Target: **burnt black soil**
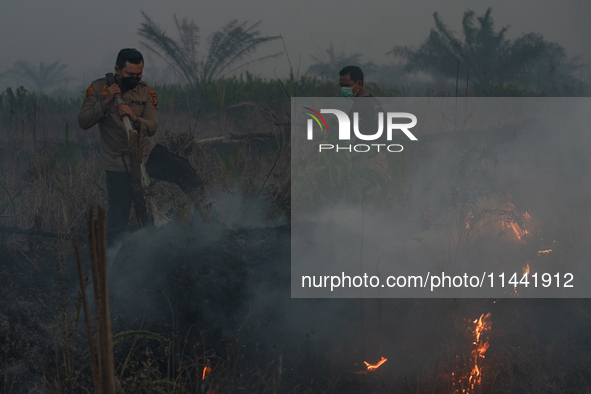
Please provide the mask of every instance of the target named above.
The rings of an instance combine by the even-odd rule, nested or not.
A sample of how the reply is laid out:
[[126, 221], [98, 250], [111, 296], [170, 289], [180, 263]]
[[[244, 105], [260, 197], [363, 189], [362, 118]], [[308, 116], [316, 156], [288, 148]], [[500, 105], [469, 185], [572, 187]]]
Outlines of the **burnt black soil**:
[[[282, 355], [284, 372], [281, 386], [286, 393], [296, 387], [309, 388], [314, 392], [364, 393], [383, 392], [416, 392], [419, 386], [445, 392], [450, 384], [447, 376], [455, 358], [470, 341], [464, 337], [464, 321], [491, 311], [490, 347], [487, 353], [484, 387], [494, 387], [497, 392], [527, 392], [526, 388], [552, 386], [548, 392], [580, 392], [591, 386], [589, 367], [591, 305], [588, 300], [370, 300], [364, 301], [365, 343], [361, 351], [360, 301], [353, 299], [338, 300], [290, 299], [290, 230], [288, 226], [238, 228], [231, 229], [213, 225], [171, 223], [160, 229], [153, 228], [132, 234], [119, 249], [109, 250], [109, 281], [114, 334], [126, 330], [145, 330], [212, 349], [222, 358], [228, 343], [239, 343], [243, 357], [238, 372], [247, 373], [257, 366], [272, 369]], [[28, 392], [46, 377], [55, 377], [55, 345], [64, 341], [61, 317], [66, 310], [70, 320], [75, 316], [75, 300], [79, 287], [75, 263], [71, 259], [63, 270], [49, 254], [22, 252], [0, 244], [0, 344], [3, 351], [0, 392]], [[80, 380], [90, 381], [83, 321], [79, 319], [74, 358], [84, 371]], [[378, 361], [380, 354], [389, 358], [378, 374], [357, 375], [362, 360]], [[165, 360], [165, 346], [152, 346], [158, 359]], [[88, 252], [85, 247], [82, 251], [88, 276]], [[164, 360], [160, 366], [164, 375], [167, 364]], [[228, 375], [221, 369], [218, 379]]]

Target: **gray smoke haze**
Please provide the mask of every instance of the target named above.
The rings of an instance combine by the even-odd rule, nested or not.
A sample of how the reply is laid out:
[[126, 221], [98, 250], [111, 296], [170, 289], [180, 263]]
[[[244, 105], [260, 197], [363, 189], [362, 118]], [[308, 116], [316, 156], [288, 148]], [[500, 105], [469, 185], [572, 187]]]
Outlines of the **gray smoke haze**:
[[[216, 347], [221, 343], [233, 341], [239, 337], [246, 360], [254, 360], [265, 369], [283, 353], [285, 387], [296, 387], [301, 373], [325, 373], [326, 385], [336, 378], [342, 391], [350, 379], [358, 381], [358, 376], [353, 373], [364, 369], [362, 360], [377, 361], [382, 354], [389, 357], [388, 371], [383, 380], [391, 382], [413, 375], [429, 356], [428, 351], [436, 345], [438, 335], [431, 335], [430, 339], [417, 341], [417, 334], [434, 325], [449, 327], [456, 304], [451, 300], [434, 300], [426, 307], [415, 300], [385, 300], [333, 299], [294, 299], [290, 297], [290, 230], [284, 223], [260, 220], [266, 206], [250, 201], [240, 193], [220, 195], [211, 199], [219, 209], [237, 214], [241, 219], [234, 222], [235, 231], [213, 224], [206, 226], [198, 221], [185, 227], [171, 223], [157, 230], [145, 230], [135, 234], [124, 245], [108, 250], [113, 257], [109, 264], [110, 300], [115, 332], [132, 328], [159, 331], [158, 327], [176, 325], [183, 335], [191, 333], [200, 342], [199, 332], [203, 332], [206, 345]], [[340, 378], [333, 374], [335, 370], [342, 371]], [[399, 324], [400, 319], [408, 320], [408, 324]], [[252, 212], [246, 216], [242, 215], [247, 209]], [[168, 329], [162, 335], [172, 335]], [[446, 328], [444, 332], [454, 332]]]
[[[391, 289], [383, 285], [387, 276], [414, 275], [472, 275], [522, 274], [522, 269], [529, 264], [532, 273], [573, 273], [573, 288], [556, 289], [557, 285], [518, 290], [529, 297], [589, 297], [586, 261], [590, 252], [584, 240], [590, 236], [588, 227], [583, 224], [588, 214], [587, 197], [591, 191], [588, 179], [591, 167], [586, 148], [591, 141], [588, 131], [590, 99], [584, 98], [436, 98], [407, 99], [380, 99], [385, 112], [403, 111], [416, 114], [419, 122], [413, 130], [419, 141], [404, 140], [405, 151], [386, 154], [403, 156], [407, 176], [402, 180], [396, 178], [396, 161], [389, 161], [388, 172], [380, 177], [387, 183], [402, 182], [398, 188], [394, 187], [401, 199], [387, 208], [369, 199], [363, 204], [344, 201], [345, 194], [361, 182], [360, 173], [368, 184], [365, 191], [376, 190], [369, 171], [356, 173], [336, 160], [349, 152], [327, 150], [318, 153], [318, 145], [306, 139], [305, 115], [294, 116], [292, 135], [294, 150], [292, 209], [292, 296], [300, 297], [513, 297], [512, 289], [502, 288], [498, 280], [493, 290], [487, 285], [474, 289], [463, 285], [458, 291], [405, 288]], [[347, 112], [347, 99], [298, 99], [293, 102], [292, 114], [299, 108], [337, 108]], [[382, 284], [360, 290], [360, 286], [338, 287], [343, 273], [348, 276], [368, 274], [378, 276]], [[302, 286], [302, 276], [338, 276], [336, 291], [326, 287]], [[337, 127], [331, 114], [325, 118], [335, 133]], [[354, 145], [350, 140], [338, 140], [339, 146]], [[458, 127], [455, 131], [454, 116], [457, 101]], [[363, 159], [352, 166], [364, 166]], [[315, 142], [323, 139], [315, 134]]]
[[[319, 2], [309, 0], [276, 2], [268, 0], [252, 2], [229, 0], [214, 2], [203, 2], [182, 0], [166, 1], [75, 3], [61, 0], [49, 2], [27, 0], [16, 2], [4, 2], [1, 7], [0, 20], [0, 72], [7, 70], [16, 61], [21, 60], [35, 63], [60, 61], [68, 66], [67, 73], [78, 80], [70, 82], [70, 88], [84, 85], [113, 68], [117, 51], [124, 47], [135, 47], [142, 50], [137, 30], [142, 20], [141, 9], [170, 34], [177, 34], [172, 16], [193, 19], [200, 28], [202, 50], [205, 50], [206, 38], [232, 19], [246, 20], [252, 23], [262, 20], [261, 31], [263, 35], [282, 35], [292, 64], [303, 73], [313, 61], [309, 55], [322, 53], [331, 43], [348, 54], [362, 53], [364, 62], [373, 61], [379, 64], [388, 64], [395, 60], [391, 55], [384, 55], [396, 45], [418, 46], [428, 35], [434, 24], [432, 14], [437, 11], [450, 29], [460, 33], [462, 13], [469, 8], [481, 16], [491, 5], [497, 29], [510, 24], [506, 38], [513, 39], [524, 33], [538, 32], [547, 40], [564, 46], [569, 57], [580, 53], [586, 63], [591, 63], [591, 25], [587, 22], [591, 11], [591, 3], [585, 0], [494, 1], [476, 0], [430, 1], [368, 1], [361, 3], [352, 0]], [[270, 78], [288, 76], [289, 68], [288, 59], [284, 56], [249, 66], [248, 71]], [[149, 82], [157, 79], [165, 81], [169, 76], [163, 69], [163, 63], [152, 56], [147, 56], [144, 79]], [[283, 43], [276, 41], [264, 47], [257, 55], [262, 56], [283, 51]], [[6, 86], [11, 81], [0, 81], [0, 86]]]
[[[539, 340], [540, 345], [550, 344], [558, 332], [566, 338], [578, 329], [568, 321], [575, 315], [575, 303], [531, 303], [521, 310], [522, 299], [510, 304], [473, 301], [468, 305], [452, 300], [365, 300], [362, 309], [360, 299], [290, 299], [290, 234], [283, 224], [265, 220], [264, 208], [239, 195], [221, 195], [216, 201], [234, 228], [191, 226], [183, 228], [172, 222], [166, 227], [137, 234], [127, 246], [109, 251], [115, 329], [146, 329], [150, 323], [171, 324], [171, 306], [183, 329], [197, 323], [199, 330], [220, 330], [222, 338], [240, 335], [242, 325], [250, 328], [252, 344], [286, 349], [283, 360], [309, 360], [310, 368], [331, 368], [325, 376], [354, 372], [362, 360], [376, 361], [382, 354], [388, 358], [386, 379], [401, 381], [413, 373], [420, 378], [434, 357], [444, 357], [445, 336], [463, 330], [453, 325], [456, 318], [472, 318], [492, 310], [494, 324], [507, 328], [506, 348], [517, 348], [520, 331]], [[140, 46], [137, 30], [142, 21], [141, 9], [174, 36], [176, 32], [172, 16], [193, 18], [201, 30], [203, 50], [208, 36], [234, 18], [252, 23], [262, 19], [262, 35], [282, 35], [292, 64], [303, 73], [312, 62], [309, 56], [327, 48], [331, 43], [348, 54], [363, 53], [363, 60], [386, 64], [397, 60], [384, 54], [395, 45], [420, 45], [434, 25], [432, 15], [436, 10], [450, 29], [460, 32], [462, 13], [470, 7], [479, 16], [491, 5], [497, 29], [510, 24], [507, 37], [512, 40], [523, 33], [538, 32], [547, 40], [564, 46], [569, 57], [581, 53], [584, 61], [591, 64], [591, 1], [490, 1], [474, 0], [452, 1], [411, 0], [403, 1], [238, 1], [201, 2], [190, 0], [127, 2], [22, 1], [2, 3], [0, 10], [0, 73], [19, 60], [50, 63], [59, 60], [68, 66], [67, 73], [77, 79], [68, 86], [85, 88], [90, 81], [112, 70], [118, 49], [135, 46], [146, 55], [145, 80], [150, 83], [169, 79], [163, 63]], [[524, 257], [521, 249], [491, 250], [500, 237], [506, 245], [512, 245], [510, 231], [489, 233], [484, 247], [473, 246], [463, 258], [467, 262], [474, 256], [485, 256], [489, 265], [493, 254], [515, 258], [517, 270], [532, 256], [540, 263], [553, 266], [588, 262], [588, 196], [591, 191], [588, 148], [591, 136], [587, 121], [574, 124], [540, 124], [540, 133], [520, 129], [514, 138], [489, 147], [499, 156], [495, 175], [511, 174], [501, 183], [511, 194], [480, 203], [507, 209], [510, 201], [521, 216], [528, 211], [533, 218], [526, 228], [538, 230]], [[463, 149], [452, 151], [443, 149], [425, 152], [424, 164], [409, 180], [410, 189], [394, 216], [380, 217], [380, 212], [367, 211], [366, 235], [378, 244], [387, 244], [387, 232], [380, 232], [386, 218], [388, 231], [396, 235], [385, 252], [403, 253], [434, 264], [450, 259], [448, 233], [435, 231], [433, 224], [454, 222], [448, 211], [438, 210], [441, 194], [451, 186], [445, 174], [453, 173]], [[287, 76], [290, 68], [286, 56], [250, 66], [248, 71], [270, 78]], [[280, 40], [263, 48], [257, 55], [264, 56], [284, 50]], [[352, 250], [358, 247], [357, 224], [347, 221]], [[29, 271], [25, 280], [40, 288], [45, 285], [37, 271]], [[524, 326], [543, 327], [527, 332], [511, 320], [519, 307]], [[557, 244], [552, 255], [537, 255], [555, 239]], [[11, 305], [10, 320], [28, 315]], [[512, 123], [506, 114], [498, 114], [499, 128]], [[16, 290], [5, 284], [1, 291], [8, 300]], [[40, 293], [57, 294], [57, 288], [35, 290]], [[373, 265], [380, 256], [366, 256], [365, 261]], [[583, 107], [577, 115], [588, 120], [588, 111]], [[589, 343], [572, 341], [584, 351]], [[335, 240], [329, 233], [315, 240]], [[13, 82], [0, 80], [0, 90]], [[544, 352], [539, 359], [555, 361]], [[289, 390], [299, 383], [286, 381]], [[257, 353], [249, 342], [248, 354]]]

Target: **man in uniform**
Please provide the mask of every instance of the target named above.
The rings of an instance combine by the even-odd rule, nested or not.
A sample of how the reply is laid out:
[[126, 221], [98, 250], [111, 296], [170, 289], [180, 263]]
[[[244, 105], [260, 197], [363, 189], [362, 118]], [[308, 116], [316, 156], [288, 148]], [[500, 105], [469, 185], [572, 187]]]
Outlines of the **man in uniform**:
[[[352, 107], [348, 114], [351, 121], [351, 135], [353, 139], [352, 143], [366, 143], [366, 141], [361, 141], [356, 138], [353, 132], [354, 122], [354, 113], [358, 113], [359, 125], [359, 130], [362, 134], [367, 135], [375, 134], [378, 130], [379, 123], [378, 118], [380, 112], [384, 114], [384, 110], [378, 100], [364, 89], [364, 75], [359, 66], [345, 66], [339, 73], [339, 82], [341, 89], [341, 96], [345, 97], [364, 98], [363, 100], [355, 99]], [[379, 153], [369, 159], [372, 167], [376, 169], [380, 174], [387, 170], [386, 146], [382, 146]], [[385, 118], [384, 121], [384, 128], [381, 137], [375, 140], [371, 141], [371, 144], [383, 144], [388, 145], [387, 136], [385, 129]]]
[[[158, 105], [156, 93], [150, 86], [141, 80], [144, 64], [142, 54], [135, 49], [127, 48], [119, 52], [114, 69], [116, 74], [115, 83], [109, 86], [106, 77], [96, 80], [87, 88], [84, 101], [78, 116], [79, 126], [85, 131], [98, 123], [100, 132], [99, 168], [105, 170], [109, 205], [107, 217], [108, 238], [111, 242], [115, 236], [125, 230], [128, 224], [130, 209], [134, 192], [131, 182], [129, 146], [127, 134], [121, 116], [128, 115], [133, 126], [140, 136], [140, 147], [147, 174], [151, 177], [175, 183], [198, 204], [202, 204], [200, 198], [202, 183], [200, 178], [187, 159], [171, 153], [162, 146], [153, 142], [150, 138], [156, 133], [158, 125]], [[114, 101], [116, 93], [120, 94], [125, 104], [116, 109]]]
[[[344, 97], [369, 98], [364, 100], [354, 100], [353, 105], [349, 113], [349, 117], [352, 123], [354, 119], [353, 113], [357, 112], [359, 117], [359, 130], [364, 134], [370, 135], [376, 133], [378, 129], [378, 113], [384, 112], [378, 100], [364, 89], [364, 76], [362, 70], [357, 66], [348, 66], [339, 71], [339, 83], [341, 87], [341, 95]], [[384, 131], [381, 137], [373, 143], [384, 143], [386, 134]]]

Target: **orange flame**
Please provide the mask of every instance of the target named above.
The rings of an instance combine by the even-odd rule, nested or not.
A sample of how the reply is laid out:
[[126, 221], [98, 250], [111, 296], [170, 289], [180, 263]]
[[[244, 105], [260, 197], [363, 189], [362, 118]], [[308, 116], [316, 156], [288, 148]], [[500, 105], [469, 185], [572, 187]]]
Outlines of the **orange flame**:
[[489, 345], [488, 340], [487, 342], [479, 344], [477, 348], [473, 353], [476, 359], [479, 356], [483, 358], [485, 357], [484, 354], [487, 350], [489, 347]]
[[553, 251], [551, 250], [553, 249], [548, 249], [546, 250], [542, 250], [538, 251], [538, 255], [543, 254], [548, 254]]
[[483, 343], [479, 340], [483, 332], [490, 329], [491, 324], [486, 320], [491, 316], [491, 312], [486, 315], [482, 314], [479, 319], [475, 320], [473, 323], [477, 324], [474, 330], [474, 334], [475, 340], [474, 344], [478, 347], [471, 352], [474, 358], [474, 365], [469, 379], [469, 383], [472, 390], [474, 390], [475, 385], [480, 385], [482, 377], [482, 369], [478, 365], [478, 357], [484, 358], [484, 354], [489, 347], [488, 341]]
[[527, 222], [528, 221], [532, 218], [531, 217], [526, 211], [523, 215]]
[[371, 371], [375, 370], [381, 366], [381, 365], [387, 361], [387, 359], [383, 357], [381, 357], [381, 359], [378, 363], [374, 364], [371, 364], [366, 361], [364, 361], [364, 363], [367, 367], [367, 370], [359, 371], [353, 373], [357, 374], [365, 374], [369, 371]]
[[474, 324], [477, 324], [474, 330], [475, 341], [474, 344], [478, 344], [480, 340], [480, 335], [481, 335], [483, 331], [488, 330], [490, 327], [490, 323], [486, 321], [491, 315], [490, 311], [486, 316], [483, 313], [480, 317], [480, 318], [473, 321]]
[[523, 268], [523, 272], [524, 276], [526, 274], [530, 274], [530, 267], [528, 262], [526, 266], [526, 267]]
[[521, 236], [520, 229], [517, 223], [513, 222], [510, 222], [510, 226], [511, 228], [515, 234], [517, 238], [517, 239], [521, 239]]
[[[491, 329], [491, 323], [489, 320], [491, 313], [484, 315], [483, 313], [479, 318], [469, 322], [475, 325], [473, 328], [469, 328], [473, 336], [473, 340], [472, 344], [476, 346], [471, 349], [472, 361], [469, 366], [465, 365], [466, 368], [471, 368], [464, 372], [460, 369], [456, 373], [452, 372], [451, 374], [453, 381], [454, 393], [459, 394], [475, 393], [476, 386], [481, 384], [482, 380], [482, 373], [483, 369], [478, 362], [479, 358], [484, 358], [486, 352], [489, 347], [489, 342], [481, 339], [483, 332]], [[459, 368], [463, 368], [460, 364]]]
[[[517, 222], [501, 220], [501, 226], [503, 230], [508, 229], [512, 230], [515, 236], [514, 239], [519, 240], [525, 242], [524, 236], [530, 233], [528, 232], [530, 231], [523, 229]], [[515, 207], [514, 204], [508, 203], [507, 211], [513, 211], [517, 217], [519, 212], [515, 211]], [[531, 216], [526, 212], [522, 215], [525, 220], [525, 222], [529, 222], [531, 220]]]
[[367, 370], [374, 370], [380, 367], [383, 363], [387, 361], [387, 359], [383, 357], [381, 357], [381, 359], [378, 363], [374, 364], [369, 364], [368, 362], [364, 361], [364, 363], [367, 367]]
[[204, 381], [207, 376], [211, 371], [211, 367], [209, 366], [205, 366], [203, 370], [202, 380], [203, 379]]
[[468, 231], [470, 228], [470, 220], [474, 217], [471, 211], [466, 218], [465, 221], [465, 227]]

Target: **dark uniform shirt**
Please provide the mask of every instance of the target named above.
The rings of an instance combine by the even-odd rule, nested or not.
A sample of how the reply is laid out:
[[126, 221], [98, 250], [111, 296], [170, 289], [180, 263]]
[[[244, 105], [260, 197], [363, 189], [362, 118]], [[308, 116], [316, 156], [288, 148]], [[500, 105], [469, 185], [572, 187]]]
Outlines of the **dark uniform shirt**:
[[354, 103], [348, 115], [351, 123], [351, 133], [352, 143], [359, 144], [387, 144], [387, 139], [385, 123], [385, 114], [382, 115], [384, 121], [382, 134], [379, 139], [368, 141], [358, 139], [354, 132], [354, 113], [358, 113], [359, 119], [359, 132], [364, 135], [371, 135], [377, 132], [379, 124], [379, 114], [384, 112], [380, 103], [373, 95], [369, 94], [368, 96], [358, 98], [354, 98]]

